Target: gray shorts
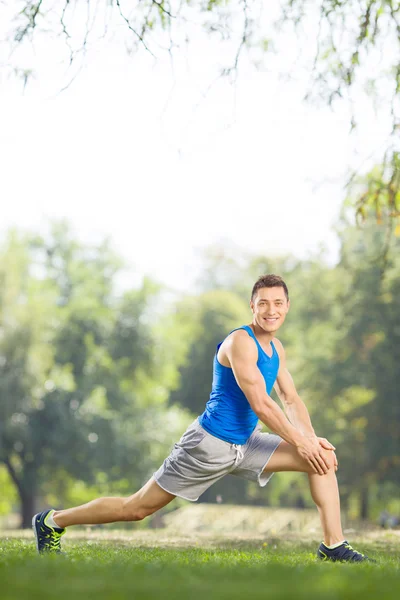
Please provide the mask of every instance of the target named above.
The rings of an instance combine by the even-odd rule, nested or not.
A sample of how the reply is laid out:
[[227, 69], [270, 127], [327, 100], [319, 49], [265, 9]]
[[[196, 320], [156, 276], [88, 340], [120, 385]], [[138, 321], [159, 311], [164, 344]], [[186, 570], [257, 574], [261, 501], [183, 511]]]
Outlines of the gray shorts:
[[238, 476], [253, 481], [257, 481], [261, 487], [266, 485], [273, 473], [262, 473], [274, 452], [283, 439], [274, 434], [261, 433], [261, 424], [257, 426], [245, 445], [238, 445], [223, 441], [207, 432], [196, 419], [188, 428], [162, 465], [153, 475], [158, 485], [167, 492], [191, 501], [195, 501], [213, 484], [228, 474]]

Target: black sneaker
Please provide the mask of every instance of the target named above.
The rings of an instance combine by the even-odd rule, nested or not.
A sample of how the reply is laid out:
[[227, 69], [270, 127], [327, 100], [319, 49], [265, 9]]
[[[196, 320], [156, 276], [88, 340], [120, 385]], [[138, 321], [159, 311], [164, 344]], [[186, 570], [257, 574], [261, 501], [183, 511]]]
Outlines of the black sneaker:
[[317, 555], [321, 560], [326, 561], [353, 562], [364, 562], [362, 561], [376, 562], [376, 561], [361, 553], [353, 549], [346, 540], [341, 544], [341, 545], [334, 549], [330, 549], [323, 543], [321, 543], [317, 551]]
[[46, 519], [49, 514], [55, 511], [50, 509], [37, 514], [32, 518], [32, 526], [36, 539], [38, 553], [50, 553], [61, 554], [61, 547], [60, 538], [65, 532], [65, 528], [52, 527], [46, 523]]

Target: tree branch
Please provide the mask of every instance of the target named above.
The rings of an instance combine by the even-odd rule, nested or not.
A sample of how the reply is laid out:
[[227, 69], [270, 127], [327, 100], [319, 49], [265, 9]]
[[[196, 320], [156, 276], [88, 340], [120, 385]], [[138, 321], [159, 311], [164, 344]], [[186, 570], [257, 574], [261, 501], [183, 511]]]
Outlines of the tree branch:
[[28, 4], [22, 12], [28, 17], [28, 22], [24, 29], [17, 30], [15, 36], [15, 42], [21, 42], [29, 32], [31, 30], [35, 29], [36, 25], [36, 19], [39, 13], [43, 0], [38, 0], [37, 4], [31, 4], [33, 3]]
[[128, 26], [128, 27], [135, 35], [140, 41], [146, 50], [155, 58], [155, 56], [152, 52], [148, 47], [145, 42], [143, 35], [139, 34], [131, 25], [129, 20], [123, 13], [120, 4], [120, 0], [116, 0], [116, 3], [119, 10], [119, 12], [121, 16]]
[[176, 15], [172, 15], [170, 11], [164, 8], [164, 4], [163, 0], [160, 2], [156, 0], [152, 0], [153, 4], [157, 5], [158, 8], [167, 15], [171, 18], [176, 18]]
[[10, 476], [18, 490], [21, 495], [23, 491], [21, 483], [13, 466], [8, 458], [4, 458], [4, 463], [6, 466]]
[[236, 78], [239, 60], [243, 49], [247, 41], [248, 37], [249, 27], [250, 21], [248, 15], [248, 7], [247, 0], [242, 0], [244, 6], [243, 10], [244, 14], [244, 20], [242, 37], [236, 54], [235, 59], [233, 66], [227, 68], [223, 70], [222, 75], [226, 76], [234, 72]]

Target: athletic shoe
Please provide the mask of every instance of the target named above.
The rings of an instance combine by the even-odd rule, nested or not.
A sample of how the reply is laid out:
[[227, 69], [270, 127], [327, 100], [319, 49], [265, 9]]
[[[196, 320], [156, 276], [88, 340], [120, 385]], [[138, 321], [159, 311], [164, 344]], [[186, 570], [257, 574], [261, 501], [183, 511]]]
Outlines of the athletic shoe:
[[55, 511], [50, 509], [37, 514], [32, 518], [32, 526], [36, 539], [37, 549], [40, 554], [45, 553], [50, 553], [61, 554], [61, 547], [60, 538], [65, 532], [65, 528], [52, 527], [46, 523], [46, 519], [50, 513]]
[[362, 561], [376, 562], [376, 561], [361, 553], [353, 549], [346, 540], [341, 544], [341, 545], [334, 549], [330, 549], [323, 543], [321, 543], [317, 551], [317, 555], [321, 560], [326, 561], [353, 562], [364, 562]]

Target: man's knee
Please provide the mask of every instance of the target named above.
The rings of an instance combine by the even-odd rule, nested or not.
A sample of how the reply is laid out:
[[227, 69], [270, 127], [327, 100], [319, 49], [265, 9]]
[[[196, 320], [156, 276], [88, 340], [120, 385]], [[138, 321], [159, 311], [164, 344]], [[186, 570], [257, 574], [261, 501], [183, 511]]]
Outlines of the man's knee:
[[335, 463], [334, 452], [330, 450], [323, 450], [322, 454], [326, 463], [329, 467], [329, 471], [335, 471]]
[[155, 509], [135, 505], [130, 498], [129, 498], [124, 501], [123, 506], [123, 521], [140, 521], [147, 517], [155, 512]]
[[325, 450], [324, 452], [325, 460], [326, 460], [328, 464], [330, 469], [334, 469], [335, 463], [335, 456], [333, 451], [331, 450]]
[[[323, 457], [325, 462], [329, 468], [328, 473], [332, 472], [331, 471], [335, 472], [335, 459], [334, 452], [330, 450], [326, 450], [324, 449], [321, 453]], [[306, 463], [306, 468], [305, 470], [310, 474], [315, 474], [315, 470], [310, 464]]]

